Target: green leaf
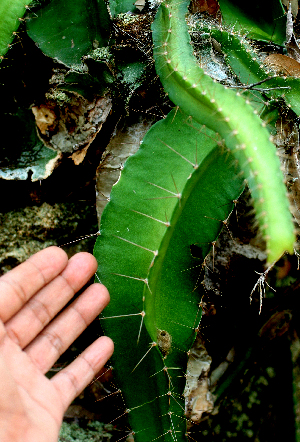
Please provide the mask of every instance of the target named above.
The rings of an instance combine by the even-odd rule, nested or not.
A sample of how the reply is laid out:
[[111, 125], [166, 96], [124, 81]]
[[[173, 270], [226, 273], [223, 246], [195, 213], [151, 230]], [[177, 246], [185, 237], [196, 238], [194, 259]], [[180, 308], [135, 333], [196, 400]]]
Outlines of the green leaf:
[[29, 35], [46, 55], [56, 59], [68, 66], [76, 64], [80, 64], [82, 56], [86, 55], [93, 49], [107, 45], [109, 36], [110, 19], [108, 11], [104, 0], [53, 0], [50, 4], [39, 10], [33, 15], [27, 23], [27, 31]]
[[122, 13], [132, 12], [136, 12], [138, 11], [135, 5], [134, 6], [135, 0], [109, 0], [109, 5], [112, 17], [114, 17], [119, 14]]
[[[203, 260], [233, 207], [233, 200], [237, 198], [242, 189], [242, 182], [237, 176], [232, 156], [217, 145], [215, 133], [196, 123], [180, 112], [172, 111], [167, 118], [156, 123], [146, 135], [138, 152], [127, 160], [118, 183], [113, 188], [110, 201], [103, 212], [100, 229], [101, 233], [96, 243], [94, 252], [99, 264], [97, 276], [109, 289], [112, 299], [101, 321], [106, 332], [115, 341], [114, 366], [117, 379], [125, 399], [136, 441], [147, 442], [163, 436], [165, 441], [185, 440], [186, 427], [182, 394], [184, 387], [186, 364], [186, 353], [192, 345], [201, 315], [199, 304], [201, 297], [201, 275]], [[193, 257], [191, 247], [199, 252]]]
[[284, 46], [286, 38], [286, 20], [285, 13], [280, 0], [267, 0], [263, 2], [259, 0], [255, 0], [251, 2], [242, 2], [239, 0], [219, 0], [219, 2], [223, 17], [226, 25], [234, 26], [236, 30], [242, 33], [246, 33], [249, 38], [265, 41], [271, 41], [276, 44]]

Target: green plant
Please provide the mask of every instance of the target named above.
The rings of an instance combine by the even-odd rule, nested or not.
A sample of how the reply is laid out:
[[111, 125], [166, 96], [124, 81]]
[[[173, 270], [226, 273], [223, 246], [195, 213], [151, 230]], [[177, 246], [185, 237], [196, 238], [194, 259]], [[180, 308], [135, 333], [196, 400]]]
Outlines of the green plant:
[[2, 59], [8, 50], [15, 36], [21, 20], [25, 12], [32, 0], [24, 1], [26, 0], [2, 0], [0, 6], [0, 24], [1, 22], [0, 31], [0, 60]]
[[170, 2], [161, 5], [153, 25], [154, 53], [156, 61], [156, 68], [162, 82], [172, 101], [176, 104], [187, 114], [197, 121], [220, 133], [227, 147], [233, 152], [244, 174], [254, 199], [254, 204], [258, 220], [267, 245], [268, 261], [269, 265], [278, 260], [285, 251], [292, 253], [295, 240], [294, 230], [282, 173], [280, 171], [280, 163], [274, 146], [269, 139], [269, 133], [260, 119], [240, 94], [225, 88], [208, 77], [198, 65], [193, 55], [186, 24], [184, 18], [187, 11], [187, 3]]
[[[69, 0], [63, 2], [63, 8], [60, 0], [53, 0], [43, 8], [38, 10], [36, 14], [32, 16], [27, 25], [28, 34], [47, 55], [54, 58], [68, 66], [76, 65], [80, 65], [82, 56], [93, 50], [107, 45], [109, 34], [110, 20], [108, 11], [105, 2], [101, 0], [84, 1], [78, 0], [73, 1]], [[60, 9], [60, 15], [56, 14], [58, 9]]]
[[[227, 219], [233, 207], [233, 202], [243, 190], [242, 180], [237, 177], [237, 169], [233, 159], [222, 147], [217, 145], [215, 133], [194, 122], [192, 128], [185, 114], [180, 111], [172, 111], [166, 119], [155, 124], [146, 135], [138, 152], [127, 161], [117, 186], [113, 188], [109, 205], [102, 215], [101, 235], [97, 240], [94, 253], [99, 263], [98, 277], [106, 285], [112, 294], [111, 301], [102, 320], [103, 327], [115, 342], [114, 369], [125, 399], [136, 440], [149, 441], [164, 435], [170, 441], [176, 434], [177, 440], [184, 439], [186, 423], [183, 415], [184, 403], [181, 396], [184, 387], [187, 353], [193, 343], [201, 315], [200, 301], [202, 290], [200, 284], [201, 267], [204, 259], [221, 229], [223, 220]], [[191, 254], [192, 244], [195, 250]]]
[[[186, 356], [193, 342], [200, 319], [202, 290], [199, 286], [201, 268], [208, 253], [242, 188], [242, 177], [246, 179], [252, 194], [257, 218], [267, 246], [268, 266], [273, 265], [285, 251], [293, 253], [295, 234], [279, 160], [267, 129], [247, 100], [240, 94], [215, 82], [200, 68], [193, 55], [185, 19], [188, 2], [171, 1], [161, 4], [153, 24], [154, 55], [157, 72], [169, 97], [178, 107], [165, 120], [154, 125], [144, 139], [140, 150], [128, 160], [117, 184], [113, 189], [110, 201], [102, 216], [100, 236], [97, 240], [94, 253], [99, 263], [97, 278], [107, 286], [113, 298], [102, 319], [103, 327], [116, 343], [114, 362], [116, 376], [125, 399], [129, 419], [136, 440], [145, 442], [163, 438], [167, 441], [186, 439], [186, 427], [182, 394], [185, 378]], [[216, 136], [217, 131], [222, 138], [215, 145]], [[223, 142], [230, 151], [225, 153]], [[196, 247], [197, 258], [193, 255]]]
[[[155, 67], [165, 90], [177, 107], [163, 120], [154, 125], [146, 136], [138, 153], [128, 160], [101, 221], [101, 234], [95, 246], [95, 254], [99, 263], [97, 278], [107, 285], [112, 299], [102, 319], [104, 329], [115, 341], [114, 364], [117, 378], [124, 397], [130, 422], [137, 441], [146, 442], [158, 439], [183, 441], [186, 437], [185, 408], [196, 406], [187, 391], [184, 404], [182, 393], [185, 385], [187, 356], [194, 341], [201, 316], [203, 289], [201, 285], [201, 276], [207, 254], [229, 216], [246, 180], [251, 190], [260, 230], [267, 245], [267, 267], [272, 266], [286, 250], [292, 254], [295, 238], [291, 214], [279, 162], [267, 128], [274, 103], [278, 98], [288, 104], [295, 112], [299, 111], [299, 79], [269, 78], [269, 73], [256, 58], [255, 52], [248, 44], [245, 37], [217, 26], [210, 29], [204, 25], [203, 30], [221, 43], [231, 69], [241, 81], [230, 85], [240, 87], [242, 83], [264, 81], [264, 92], [256, 91], [238, 93], [212, 80], [200, 67], [194, 56], [186, 23], [187, 1], [169, 0], [160, 6], [153, 25]], [[54, 0], [34, 13], [27, 24], [27, 33], [44, 53], [65, 66], [64, 80], [55, 91], [66, 90], [93, 96], [97, 92], [107, 91], [117, 79], [131, 90], [139, 86], [147, 62], [111, 55], [109, 38], [111, 22], [104, 0], [72, 1]], [[226, 20], [237, 29], [238, 25], [252, 37], [269, 40], [274, 36], [277, 44], [283, 44], [285, 32], [285, 19], [279, 16], [283, 11], [280, 1], [270, 0], [267, 4], [275, 14], [264, 29], [256, 20], [234, 3], [222, 0], [220, 4]], [[14, 1], [13, 6], [14, 19], [10, 21], [9, 32], [0, 33], [4, 55], [19, 17], [24, 13], [14, 9], [20, 2]], [[133, 1], [110, 1], [111, 16], [135, 9]], [[57, 11], [63, 4], [64, 8], [57, 20]], [[278, 25], [274, 35], [273, 21]]]

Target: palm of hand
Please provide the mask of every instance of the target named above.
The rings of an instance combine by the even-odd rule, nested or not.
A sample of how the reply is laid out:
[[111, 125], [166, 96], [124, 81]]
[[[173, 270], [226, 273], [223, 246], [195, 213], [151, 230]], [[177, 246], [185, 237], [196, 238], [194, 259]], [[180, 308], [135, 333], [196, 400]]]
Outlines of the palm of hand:
[[27, 262], [0, 278], [0, 398], [0, 442], [16, 441], [33, 442], [52, 442], [57, 441], [63, 414], [71, 402], [93, 378], [111, 355], [113, 348], [111, 340], [105, 337], [99, 338], [74, 361], [51, 379], [46, 378], [45, 374], [74, 340], [99, 313], [109, 301], [109, 296], [105, 288], [99, 284], [93, 284], [60, 314], [56, 315], [82, 286], [86, 283], [96, 270], [96, 262], [91, 255], [84, 253], [76, 255], [68, 261], [64, 252], [54, 246], [42, 251], [30, 258]]

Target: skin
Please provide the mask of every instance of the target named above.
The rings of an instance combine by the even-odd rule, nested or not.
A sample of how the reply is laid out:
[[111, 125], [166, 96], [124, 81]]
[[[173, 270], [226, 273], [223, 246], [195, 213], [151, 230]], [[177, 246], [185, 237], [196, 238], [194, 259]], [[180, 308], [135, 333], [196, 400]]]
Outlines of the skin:
[[0, 442], [57, 442], [63, 415], [71, 402], [89, 384], [113, 353], [113, 344], [110, 338], [104, 336], [99, 338], [82, 353], [79, 357], [49, 380], [45, 375], [59, 357], [97, 316], [109, 302], [109, 293], [102, 284], [92, 284], [62, 312], [63, 307], [71, 300], [75, 293], [87, 283], [97, 269], [97, 263], [94, 257], [87, 253], [79, 253], [69, 260], [65, 252], [57, 247], [49, 247], [34, 255], [25, 262], [0, 278]]

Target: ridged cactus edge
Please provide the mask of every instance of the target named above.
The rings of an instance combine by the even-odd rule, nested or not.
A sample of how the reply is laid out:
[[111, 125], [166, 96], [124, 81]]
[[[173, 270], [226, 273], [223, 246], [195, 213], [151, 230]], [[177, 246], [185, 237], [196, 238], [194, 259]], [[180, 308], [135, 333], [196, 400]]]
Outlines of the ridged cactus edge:
[[[160, 5], [152, 27], [156, 69], [165, 90], [177, 108], [165, 119], [155, 124], [146, 135], [138, 152], [127, 161], [118, 182], [113, 188], [110, 200], [102, 215], [100, 233], [94, 251], [99, 264], [96, 278], [107, 286], [111, 294], [111, 301], [101, 320], [104, 330], [115, 341], [114, 368], [119, 388], [114, 393], [122, 395], [134, 437], [137, 442], [150, 442], [155, 440], [184, 441], [187, 436], [183, 393], [186, 375], [187, 354], [193, 343], [201, 317], [201, 274], [205, 258], [233, 207], [233, 201], [240, 195], [245, 178], [252, 193], [258, 222], [267, 246], [267, 266], [273, 265], [286, 251], [293, 253], [295, 234], [279, 160], [267, 129], [249, 103], [238, 93], [215, 82], [202, 71], [194, 57], [185, 20], [188, 3], [171, 0]], [[118, 412], [112, 421], [116, 421], [123, 416]], [[197, 257], [192, 252], [192, 245], [198, 250]]]
[[280, 168], [280, 161], [276, 153], [276, 148], [270, 140], [270, 135], [264, 124], [248, 102], [238, 93], [212, 80], [199, 66], [194, 56], [185, 20], [188, 5], [187, 1], [178, 2], [173, 0], [161, 4], [153, 24], [154, 55], [157, 72], [164, 88], [173, 102], [199, 123], [205, 125], [220, 134], [228, 149], [233, 153], [248, 184], [254, 200], [254, 206], [261, 231], [266, 242], [267, 262], [268, 267], [275, 262], [286, 252], [293, 253], [295, 238], [294, 228], [282, 172]]
[[15, 36], [17, 30], [20, 24], [20, 22], [28, 7], [32, 0], [24, 1], [26, 0], [1, 0], [0, 5], [0, 24], [1, 22], [0, 31], [0, 60], [2, 59], [8, 50]]
[[[99, 264], [97, 278], [109, 288], [111, 300], [101, 320], [105, 332], [116, 342], [113, 363], [116, 378], [125, 402], [128, 416], [136, 441], [147, 442], [160, 438], [168, 442], [186, 440], [186, 422], [183, 395], [188, 351], [192, 346], [201, 317], [201, 309], [203, 261], [233, 208], [233, 200], [237, 199], [243, 188], [243, 180], [237, 177], [237, 170], [233, 157], [217, 144], [215, 133], [190, 120], [180, 111], [173, 110], [166, 119], [155, 124], [146, 135], [138, 152], [127, 160], [118, 183], [113, 187], [110, 201], [102, 214], [100, 232], [94, 251]], [[196, 257], [191, 251], [192, 244], [198, 252]]]

